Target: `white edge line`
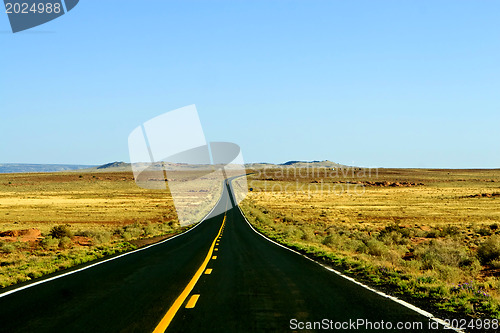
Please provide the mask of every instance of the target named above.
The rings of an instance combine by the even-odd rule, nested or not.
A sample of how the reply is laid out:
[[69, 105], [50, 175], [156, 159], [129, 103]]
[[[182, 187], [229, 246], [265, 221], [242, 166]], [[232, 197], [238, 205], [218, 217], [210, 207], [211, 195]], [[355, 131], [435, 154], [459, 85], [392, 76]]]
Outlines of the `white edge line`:
[[65, 273], [60, 274], [49, 278], [34, 282], [29, 284], [0, 294], [0, 298], [4, 297], [19, 291], [33, 287], [37, 285], [51, 281], [73, 274], [83, 271], [88, 269], [105, 263], [114, 260], [118, 259], [127, 255], [133, 254], [164, 243], [169, 241], [177, 237], [182, 236], [193, 230], [197, 227], [203, 222], [207, 219], [217, 206], [222, 198], [223, 190], [221, 194], [218, 201], [206, 216], [198, 223], [193, 227], [186, 231], [164, 240], [147, 246], [118, 255], [118, 256], [107, 259], [101, 261], [81, 268], [76, 270]]
[[[380, 291], [374, 289], [334, 269], [312, 259], [306, 256], [305, 255], [287, 247], [269, 238], [255, 229], [250, 223], [247, 219], [241, 208], [237, 205], [242, 215], [247, 223], [251, 228], [254, 232], [261, 236], [265, 239], [283, 248], [301, 256], [321, 266], [327, 270], [333, 272], [338, 275], [354, 283], [379, 295], [389, 299], [406, 307], [442, 325], [447, 329], [450, 329], [456, 332], [464, 333], [465, 331], [453, 327], [448, 324], [443, 320], [420, 308], [416, 306], [398, 298], [384, 293]], [[231, 192], [232, 190], [232, 180], [231, 181]]]

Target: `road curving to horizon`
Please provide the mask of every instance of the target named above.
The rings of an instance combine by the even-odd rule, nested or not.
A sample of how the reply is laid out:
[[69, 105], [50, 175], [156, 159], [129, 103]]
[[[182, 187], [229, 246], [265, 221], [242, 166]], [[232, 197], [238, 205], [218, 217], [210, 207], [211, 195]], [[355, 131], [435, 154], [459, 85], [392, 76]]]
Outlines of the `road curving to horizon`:
[[[273, 332], [318, 331], [321, 327], [333, 331], [436, 332], [449, 330], [429, 328], [429, 323], [436, 323], [421, 313], [349, 280], [304, 257], [270, 241], [255, 231], [247, 222], [237, 206], [222, 215], [208, 217], [188, 232], [154, 245], [66, 275], [19, 290], [0, 293], [0, 332], [242, 332]], [[227, 184], [217, 205], [227, 206], [232, 199], [231, 187]], [[315, 322], [319, 327], [306, 329]], [[402, 328], [397, 325], [413, 325]]]

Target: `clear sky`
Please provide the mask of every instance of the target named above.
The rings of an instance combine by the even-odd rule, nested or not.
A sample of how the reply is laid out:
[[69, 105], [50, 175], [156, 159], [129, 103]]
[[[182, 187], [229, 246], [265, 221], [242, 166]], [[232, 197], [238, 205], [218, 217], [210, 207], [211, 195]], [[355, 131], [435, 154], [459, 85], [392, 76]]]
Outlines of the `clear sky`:
[[152, 117], [183, 106], [196, 104], [208, 141], [228, 141], [241, 145], [246, 162], [283, 162], [289, 160], [326, 160], [362, 166], [405, 167], [500, 168], [500, 2], [491, 0], [409, 1], [229, 0], [170, 1], [162, 0], [83, 0], [71, 12], [53, 21], [25, 32], [12, 34], [3, 6], [0, 15], [0, 163], [46, 163], [101, 164], [117, 160], [128, 161], [127, 137], [134, 128]]

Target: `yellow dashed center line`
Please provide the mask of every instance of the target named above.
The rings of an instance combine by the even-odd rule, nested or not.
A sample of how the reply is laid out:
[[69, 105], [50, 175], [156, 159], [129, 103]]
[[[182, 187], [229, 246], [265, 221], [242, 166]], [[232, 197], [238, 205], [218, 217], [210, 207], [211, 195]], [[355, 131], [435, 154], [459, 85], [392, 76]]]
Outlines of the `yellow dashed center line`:
[[212, 270], [213, 269], [206, 269], [205, 272], [205, 274], [211, 274]]
[[192, 295], [187, 304], [185, 308], [191, 309], [189, 308], [194, 308], [200, 296], [199, 294], [196, 294]]
[[[178, 297], [162, 319], [153, 332], [154, 333], [163, 333], [167, 328], [171, 322], [175, 315], [191, 292], [199, 279], [205, 270], [207, 266], [210, 259], [216, 256], [212, 257], [213, 251], [217, 251], [217, 249], [214, 249], [217, 239], [220, 236], [226, 220], [226, 215], [225, 215], [220, 229], [217, 235], [213, 241], [211, 246], [205, 259], [191, 280], [182, 292]], [[185, 308], [193, 308], [195, 305], [200, 295], [192, 295]]]
[[217, 256], [213, 256], [212, 258], [213, 260], [217, 259]]

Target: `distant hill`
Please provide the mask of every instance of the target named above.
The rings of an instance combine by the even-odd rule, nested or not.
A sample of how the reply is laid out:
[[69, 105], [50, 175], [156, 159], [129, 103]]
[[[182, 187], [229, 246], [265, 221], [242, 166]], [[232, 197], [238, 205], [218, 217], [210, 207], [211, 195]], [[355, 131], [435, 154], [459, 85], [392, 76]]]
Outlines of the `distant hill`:
[[265, 168], [269, 168], [276, 167], [276, 165], [274, 164], [269, 163], [265, 163], [261, 162], [262, 163], [249, 163], [245, 164], [246, 169], [247, 168], [254, 169]]
[[344, 168], [348, 167], [348, 166], [333, 162], [328, 160], [323, 160], [325, 161], [290, 161], [280, 164], [282, 166], [286, 166], [304, 168], [310, 167], [319, 168]]
[[[289, 161], [281, 164], [263, 163], [251, 163], [245, 164], [246, 168], [252, 169], [271, 168], [287, 167], [308, 168], [344, 168], [348, 166], [326, 160], [324, 161]], [[131, 171], [131, 164], [123, 162], [112, 162], [96, 167], [84, 171], [96, 172], [103, 171]], [[153, 169], [162, 169], [162, 163], [159, 162], [154, 165]], [[171, 164], [166, 162], [167, 170]]]
[[91, 165], [80, 165], [58, 164], [24, 164], [6, 163], [4, 164], [0, 164], [0, 173], [29, 173], [52, 172], [65, 171], [76, 170], [95, 167]]
[[106, 164], [96, 167], [96, 169], [100, 170], [104, 169], [115, 168], [130, 168], [131, 164], [130, 163], [120, 162], [114, 162]]
[[132, 171], [131, 164], [120, 161], [116, 161], [114, 162], [113, 162], [83, 170], [83, 171], [90, 172], [130, 172]]
[[[128, 172], [132, 171], [131, 164], [120, 161], [113, 162], [98, 166], [92, 165], [77, 165], [55, 164], [16, 164], [12, 163], [0, 164], [0, 173], [26, 173], [51, 172], [81, 170], [87, 172]], [[244, 165], [248, 168], [253, 169], [267, 168], [288, 167], [308, 168], [306, 167], [323, 168], [341, 168], [347, 166], [326, 160], [324, 161], [289, 161], [281, 164], [263, 163], [251, 163]], [[162, 163], [156, 163], [153, 168], [162, 169]], [[170, 163], [166, 163], [167, 169]]]

